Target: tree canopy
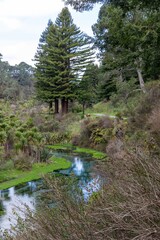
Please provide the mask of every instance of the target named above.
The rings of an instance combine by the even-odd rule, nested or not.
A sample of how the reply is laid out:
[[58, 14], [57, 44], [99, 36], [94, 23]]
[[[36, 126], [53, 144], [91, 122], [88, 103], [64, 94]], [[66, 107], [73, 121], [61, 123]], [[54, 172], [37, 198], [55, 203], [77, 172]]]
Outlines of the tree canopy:
[[64, 113], [68, 111], [68, 99], [75, 99], [75, 89], [77, 85], [79, 80], [82, 76], [85, 69], [88, 64], [92, 62], [92, 57], [93, 53], [91, 49], [92, 39], [82, 32], [74, 23], [68, 8], [63, 8], [61, 12], [58, 16], [54, 24], [50, 22], [41, 37], [39, 46], [35, 58], [36, 62], [36, 75], [37, 81], [36, 85], [38, 97], [43, 100], [50, 102], [55, 101], [55, 106], [56, 114], [58, 111], [58, 99], [61, 99], [62, 103], [62, 112]]
[[91, 10], [96, 3], [107, 4], [111, 4], [117, 7], [120, 7], [127, 10], [131, 8], [133, 8], [133, 6], [139, 6], [140, 8], [144, 8], [146, 7], [154, 9], [159, 9], [160, 5], [160, 0], [151, 0], [153, 1], [147, 0], [63, 0], [67, 5], [71, 5], [74, 9], [78, 11]]
[[21, 62], [21, 63], [14, 66], [9, 65], [9, 63], [5, 61], [3, 61], [2, 57], [2, 53], [0, 56], [0, 98], [7, 99], [20, 99], [18, 100], [27, 99], [32, 94], [33, 90], [33, 74], [34, 68], [26, 63], [25, 62]]

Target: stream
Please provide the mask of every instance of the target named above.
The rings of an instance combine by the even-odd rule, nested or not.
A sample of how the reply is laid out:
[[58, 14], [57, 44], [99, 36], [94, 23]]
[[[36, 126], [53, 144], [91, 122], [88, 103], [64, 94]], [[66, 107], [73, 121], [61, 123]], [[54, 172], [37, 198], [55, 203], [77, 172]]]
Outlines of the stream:
[[[35, 211], [38, 205], [40, 196], [47, 190], [44, 186], [42, 178], [41, 180], [29, 182], [10, 188], [6, 190], [0, 190], [0, 232], [4, 232], [5, 229], [10, 230], [11, 226], [15, 226], [17, 222], [17, 216], [20, 215], [21, 217], [25, 216], [26, 206], [33, 211]], [[82, 191], [83, 197], [86, 202], [92, 193], [98, 191], [100, 188], [102, 183], [102, 179], [96, 171], [94, 167], [95, 166], [95, 162], [90, 155], [85, 154], [81, 154], [75, 155], [70, 153], [60, 152], [54, 152], [54, 156], [63, 157], [72, 162], [72, 166], [69, 169], [56, 171], [56, 173], [67, 176], [76, 176], [78, 179], [78, 186]], [[52, 173], [55, 174], [55, 172]]]

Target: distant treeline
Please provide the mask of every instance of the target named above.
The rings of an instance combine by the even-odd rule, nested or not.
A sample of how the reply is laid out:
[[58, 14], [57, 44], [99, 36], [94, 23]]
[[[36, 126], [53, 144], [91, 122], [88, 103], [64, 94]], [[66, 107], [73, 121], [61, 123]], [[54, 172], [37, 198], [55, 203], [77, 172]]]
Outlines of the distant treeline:
[[19, 63], [18, 65], [12, 66], [7, 62], [2, 60], [2, 55], [0, 55], [0, 99], [11, 100], [22, 100], [27, 99], [30, 97], [33, 92], [33, 74], [34, 68], [26, 63], [24, 62]]

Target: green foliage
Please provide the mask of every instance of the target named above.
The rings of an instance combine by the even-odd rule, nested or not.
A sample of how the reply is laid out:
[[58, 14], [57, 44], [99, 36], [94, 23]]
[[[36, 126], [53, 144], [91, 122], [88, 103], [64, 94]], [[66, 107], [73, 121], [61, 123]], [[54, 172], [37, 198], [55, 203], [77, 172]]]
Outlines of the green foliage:
[[37, 127], [34, 126], [33, 119], [28, 117], [27, 117], [25, 121], [21, 121], [18, 117], [5, 111], [1, 113], [1, 118], [4, 121], [0, 123], [0, 142], [4, 149], [3, 154], [5, 158], [9, 158], [11, 156], [19, 154], [19, 151], [23, 152], [24, 156], [32, 157], [33, 162], [34, 160], [39, 161], [40, 149], [41, 151], [43, 141], [42, 136]]
[[101, 75], [101, 82], [99, 88], [99, 95], [98, 93], [99, 100], [109, 100], [112, 95], [117, 92], [116, 83], [117, 82], [113, 74], [112, 74], [108, 72], [102, 72]]
[[48, 162], [48, 161], [51, 156], [50, 150], [49, 152], [47, 148], [43, 148], [40, 153], [40, 162]]
[[103, 101], [105, 102], [100, 102], [92, 106], [94, 107], [90, 108], [89, 108], [85, 111], [88, 113], [93, 114], [93, 115], [98, 113], [99, 114], [103, 116], [103, 114], [110, 115], [114, 115], [114, 109], [112, 105], [111, 106], [111, 102], [107, 101], [109, 102]]
[[90, 138], [90, 139], [95, 145], [103, 143], [107, 144], [107, 141], [111, 139], [112, 137], [112, 130], [114, 129], [110, 128], [106, 129], [97, 128], [93, 130], [91, 135]]
[[[62, 99], [62, 111], [63, 113], [68, 111], [68, 99], [72, 99], [75, 98], [75, 90], [78, 80], [81, 76], [87, 64], [91, 63], [91, 55], [93, 55], [90, 49], [89, 44], [91, 44], [91, 39], [80, 31], [74, 23], [68, 8], [63, 8], [61, 12], [58, 16], [54, 24], [50, 22], [47, 27], [45, 31], [44, 41], [40, 44], [35, 57], [36, 62], [36, 73], [37, 83], [36, 81], [37, 96], [44, 101], [49, 102], [55, 101], [55, 105], [58, 98]], [[56, 114], [58, 111], [58, 105], [56, 110], [55, 108]]]
[[[32, 85], [33, 72], [34, 68], [33, 67], [29, 65], [24, 62], [22, 62], [17, 65], [13, 66], [10, 67], [10, 73], [13, 79], [17, 81], [19, 84], [20, 85], [24, 86], [28, 87], [27, 86], [31, 87]], [[25, 90], [28, 90], [26, 87]]]
[[62, 0], [68, 5], [74, 6], [73, 7], [74, 9], [81, 12], [82, 11], [86, 10], [88, 11], [92, 9], [94, 5], [94, 4], [98, 3], [102, 3], [105, 1], [103, 0], [80, 0], [82, 1], [76, 0]]
[[75, 153], [84, 153], [92, 155], [93, 158], [98, 159], [102, 159], [107, 157], [105, 153], [101, 152], [91, 149], [85, 148], [75, 147], [74, 145], [68, 144], [57, 144], [55, 145], [48, 145], [47, 148], [55, 150], [73, 151]]
[[111, 1], [112, 4], [104, 3], [101, 8], [99, 14], [99, 18], [97, 22], [93, 27], [96, 40], [96, 44], [99, 48], [101, 52], [103, 77], [100, 94], [101, 99], [110, 97], [116, 90], [117, 82], [127, 82], [131, 79], [135, 78], [139, 84], [142, 91], [145, 92], [145, 86], [144, 82], [155, 79], [158, 79], [160, 71], [158, 65], [160, 60], [159, 43], [159, 32], [160, 22], [158, 9], [153, 11], [150, 7], [143, 7], [143, 4], [136, 1]]
[[133, 118], [135, 119], [135, 123], [139, 123], [137, 122], [140, 121], [139, 124], [140, 122], [141, 127], [145, 125], [142, 124], [141, 126], [141, 122], [139, 118], [139, 116], [142, 120], [144, 124], [151, 113], [154, 107], [158, 106], [160, 97], [160, 89], [159, 91], [160, 82], [158, 81], [152, 84], [148, 84], [147, 91], [146, 95], [141, 98], [141, 100], [137, 106], [134, 112], [133, 113]]
[[146, 7], [150, 9], [159, 9], [159, 0], [155, 0], [151, 1], [147, 0], [111, 0], [63, 0], [67, 5], [71, 5], [75, 10], [80, 11], [80, 12], [85, 10], [88, 11], [92, 9], [94, 5], [98, 3], [105, 4], [110, 4], [117, 7], [121, 7], [122, 9], [126, 11], [133, 8], [133, 7], [137, 6], [141, 9], [146, 8]]
[[102, 116], [104, 117], [94, 119], [90, 118], [91, 119], [84, 119], [82, 122], [81, 128], [79, 134], [73, 136], [72, 141], [73, 144], [85, 147], [89, 147], [94, 148], [98, 150], [105, 151], [106, 145], [113, 135], [112, 132], [114, 127], [113, 125], [113, 121], [109, 118], [106, 116]]
[[105, 153], [97, 151], [92, 149], [85, 148], [75, 147], [77, 148], [73, 151], [76, 153], [83, 153], [90, 154], [94, 157], [92, 158], [99, 159], [103, 159], [107, 157], [107, 155]]
[[31, 159], [22, 152], [19, 152], [14, 158], [14, 167], [15, 169], [24, 171], [31, 170], [32, 166], [31, 161]]
[[119, 105], [123, 103], [127, 104], [129, 98], [131, 98], [136, 94], [138, 93], [136, 92], [140, 92], [140, 89], [138, 89], [136, 83], [136, 79], [130, 79], [132, 80], [121, 82], [117, 82], [116, 87], [117, 90], [115, 94], [113, 94], [110, 98], [111, 101], [114, 106]]
[[47, 148], [55, 150], [62, 150], [66, 151], [69, 150], [73, 150], [74, 148], [75, 147], [71, 144], [67, 144], [69, 143], [65, 144], [61, 144], [51, 145], [47, 145]]
[[[10, 178], [12, 178], [14, 177], [15, 179], [0, 183], [0, 189], [6, 189], [16, 185], [34, 180], [42, 178], [43, 175], [52, 171], [62, 169], [66, 169], [70, 167], [71, 163], [62, 158], [57, 158], [53, 156], [54, 157], [50, 158], [51, 164], [37, 163], [32, 166], [32, 170], [28, 172], [24, 172], [19, 170], [14, 170], [10, 171]], [[3, 173], [4, 175], [4, 172]]]
[[33, 92], [33, 67], [23, 62], [18, 65], [12, 66], [10, 66], [8, 62], [3, 62], [1, 57], [0, 59], [0, 98], [2, 98], [6, 100], [10, 100], [27, 99], [30, 97]]
[[46, 138], [47, 141], [45, 142], [48, 144], [52, 144], [65, 143], [69, 141], [70, 139], [70, 134], [67, 132], [62, 132], [58, 131], [60, 132], [47, 133]]
[[[93, 104], [97, 102], [98, 96], [98, 88], [100, 80], [99, 77], [99, 69], [97, 65], [91, 64], [89, 65], [88, 65], [85, 71], [81, 81], [79, 82], [78, 89], [78, 100], [83, 106], [83, 110], [84, 112], [84, 108], [88, 106], [92, 106]], [[86, 90], [87, 88], [87, 92]]]

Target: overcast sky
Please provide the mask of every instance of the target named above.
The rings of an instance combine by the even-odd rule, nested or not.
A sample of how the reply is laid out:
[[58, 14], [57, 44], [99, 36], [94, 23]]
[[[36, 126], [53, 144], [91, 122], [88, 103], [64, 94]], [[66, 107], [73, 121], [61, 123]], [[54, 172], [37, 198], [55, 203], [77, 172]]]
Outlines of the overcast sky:
[[[23, 61], [29, 64], [34, 64], [32, 60], [36, 51], [41, 33], [46, 28], [49, 18], [54, 22], [57, 16], [61, 11], [64, 6], [63, 0], [0, 0], [0, 52], [3, 56], [3, 60], [8, 61], [12, 65], [18, 64]], [[88, 12], [80, 13], [73, 10], [69, 7], [71, 13], [75, 23], [82, 31], [87, 33], [88, 35], [92, 35], [91, 25], [92, 25], [96, 22], [98, 15], [99, 6], [97, 5], [92, 11]]]

